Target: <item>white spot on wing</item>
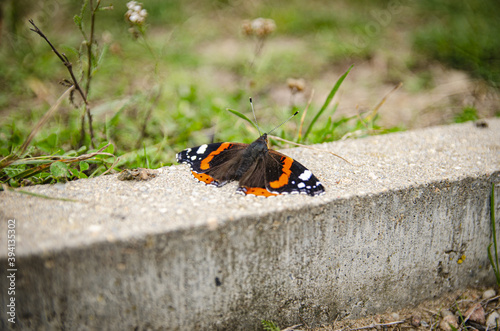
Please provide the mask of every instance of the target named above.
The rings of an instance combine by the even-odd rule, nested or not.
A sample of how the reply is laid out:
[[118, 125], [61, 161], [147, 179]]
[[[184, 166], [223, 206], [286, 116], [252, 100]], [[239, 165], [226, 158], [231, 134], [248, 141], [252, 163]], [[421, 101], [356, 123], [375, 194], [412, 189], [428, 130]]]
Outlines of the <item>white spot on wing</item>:
[[194, 155], [192, 157], [191, 155], [191, 160], [194, 161], [198, 158], [196, 157], [198, 156]]
[[205, 145], [201, 145], [196, 152], [197, 154], [201, 154], [205, 153], [206, 150], [208, 146], [207, 144], [203, 144]]
[[311, 171], [307, 170], [306, 170], [298, 177], [302, 180], [305, 181], [309, 180], [312, 174]]
[[296, 186], [299, 188], [304, 188], [305, 186], [305, 184], [301, 182], [302, 183], [300, 183]]

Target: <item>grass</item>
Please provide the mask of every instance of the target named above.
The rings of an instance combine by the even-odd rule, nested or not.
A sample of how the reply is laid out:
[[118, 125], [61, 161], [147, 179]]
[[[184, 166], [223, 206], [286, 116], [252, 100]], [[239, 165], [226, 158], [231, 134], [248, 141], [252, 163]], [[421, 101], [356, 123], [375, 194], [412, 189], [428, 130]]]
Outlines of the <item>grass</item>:
[[[496, 37], [500, 32], [500, 27], [496, 23], [500, 14], [500, 5], [497, 1], [489, 0], [456, 1], [448, 0], [444, 1], [430, 0], [423, 0], [419, 8], [424, 24], [415, 35], [415, 48], [431, 57], [458, 69], [465, 70], [488, 81], [496, 87], [500, 87], [500, 40]], [[425, 15], [432, 10], [433, 15]]]
[[[337, 115], [333, 96], [339, 91], [352, 63], [369, 59], [382, 47], [393, 29], [398, 29], [406, 23], [393, 14], [390, 24], [371, 32], [367, 25], [376, 21], [374, 14], [389, 9], [384, 1], [336, 2], [316, 1], [309, 3], [298, 1], [277, 1], [271, 6], [264, 3], [236, 6], [227, 1], [213, 2], [199, 1], [195, 3], [150, 1], [145, 4], [149, 14], [144, 24], [133, 24], [125, 20], [126, 1], [113, 2], [93, 0], [63, 3], [50, 11], [37, 7], [30, 13], [16, 1], [4, 5], [5, 21], [0, 52], [0, 155], [0, 182], [14, 186], [62, 181], [99, 175], [109, 171], [140, 167], [155, 168], [172, 164], [176, 153], [184, 148], [212, 141], [252, 142], [257, 134], [252, 125], [228, 112], [229, 108], [240, 114], [249, 114], [248, 96], [254, 97], [257, 117], [264, 131], [287, 118], [294, 112], [305, 108], [305, 104], [282, 105], [274, 100], [273, 91], [286, 86], [287, 77], [301, 77], [310, 82], [334, 67], [344, 74], [325, 95], [317, 95], [325, 103], [318, 105], [312, 102], [308, 115], [300, 121], [290, 121], [276, 132], [279, 137], [309, 144], [401, 130], [397, 127], [384, 128], [378, 125], [378, 108], [353, 116]], [[241, 21], [259, 16], [273, 18], [278, 29], [265, 36], [241, 34]], [[417, 29], [415, 44], [424, 55], [439, 58], [440, 50], [432, 51], [433, 41], [441, 35], [435, 31], [426, 39], [421, 39], [427, 30]], [[417, 7], [403, 7], [405, 13], [414, 12], [413, 22], [421, 22], [433, 8], [430, 0]], [[31, 18], [64, 58], [58, 59], [47, 42], [31, 31], [27, 18]], [[444, 5], [438, 8], [448, 11], [451, 18], [458, 19], [462, 12]], [[58, 101], [71, 84], [75, 86], [71, 99], [66, 97]], [[487, 54], [486, 43], [471, 44], [482, 54]], [[107, 144], [106, 154], [92, 155]], [[457, 121], [470, 119], [465, 111]], [[72, 64], [74, 79], [68, 71], [68, 63]], [[416, 89], [425, 89], [427, 79]], [[477, 65], [490, 65], [481, 59]], [[363, 41], [363, 48], [355, 42], [359, 39]], [[304, 125], [304, 134], [298, 128]]]
[[454, 120], [457, 123], [463, 123], [469, 121], [475, 121], [479, 119], [479, 117], [477, 111], [478, 110], [473, 107], [463, 107], [462, 112], [455, 115]]
[[267, 331], [279, 331], [281, 330], [274, 322], [266, 320], [261, 320], [261, 324], [262, 324], [264, 330]]
[[[496, 228], [495, 205], [495, 183], [492, 183], [492, 187], [490, 201], [490, 216], [492, 232], [493, 242], [488, 247], [487, 251], [489, 260], [494, 272], [496, 280], [497, 286], [500, 287], [500, 272], [498, 254], [498, 250], [496, 236], [497, 235]], [[491, 251], [492, 245], [494, 252], [494, 259]]]

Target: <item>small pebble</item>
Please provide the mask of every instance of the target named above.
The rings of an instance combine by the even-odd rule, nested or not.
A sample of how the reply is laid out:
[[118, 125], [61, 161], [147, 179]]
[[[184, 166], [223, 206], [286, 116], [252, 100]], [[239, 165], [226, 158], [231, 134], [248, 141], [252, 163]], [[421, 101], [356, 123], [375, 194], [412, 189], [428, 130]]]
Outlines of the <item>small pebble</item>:
[[441, 316], [443, 317], [451, 315], [453, 315], [453, 313], [450, 313], [452, 312], [446, 309], [442, 309], [444, 310], [441, 310]]
[[458, 327], [458, 321], [456, 316], [452, 315], [447, 315], [443, 317], [440, 323], [440, 328], [445, 331], [451, 331], [453, 330], [451, 326], [453, 326], [456, 330]]
[[415, 327], [419, 327], [421, 323], [421, 317], [417, 315], [413, 315], [415, 316], [412, 316], [411, 321], [411, 325]]
[[496, 294], [495, 290], [493, 289], [489, 289], [487, 290], [483, 293], [482, 298], [485, 300], [489, 299], [495, 296]]
[[487, 317], [486, 324], [488, 328], [495, 328], [497, 325], [497, 323], [500, 324], [500, 321], [497, 320], [500, 318], [500, 314], [498, 312], [494, 311]]
[[477, 303], [473, 305], [464, 313], [465, 317], [469, 317], [469, 320], [477, 323], [481, 325], [484, 325], [486, 321], [484, 309], [480, 303]]
[[393, 322], [401, 320], [400, 319], [400, 317], [398, 313], [394, 312], [390, 314], [389, 319], [388, 317], [389, 322]]

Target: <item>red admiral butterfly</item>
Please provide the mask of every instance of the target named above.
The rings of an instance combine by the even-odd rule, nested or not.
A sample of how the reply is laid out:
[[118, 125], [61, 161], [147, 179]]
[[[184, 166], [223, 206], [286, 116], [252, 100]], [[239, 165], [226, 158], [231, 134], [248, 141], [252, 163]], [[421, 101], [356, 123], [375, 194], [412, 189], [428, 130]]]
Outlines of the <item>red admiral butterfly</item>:
[[186, 163], [190, 165], [193, 176], [201, 182], [219, 187], [233, 180], [239, 180], [238, 193], [260, 196], [272, 196], [282, 194], [292, 194], [296, 193], [307, 194], [312, 196], [324, 194], [324, 187], [311, 171], [295, 160], [283, 154], [268, 148], [269, 143], [266, 132], [252, 143], [248, 144], [227, 142], [206, 144], [181, 151], [176, 156], [178, 163]]

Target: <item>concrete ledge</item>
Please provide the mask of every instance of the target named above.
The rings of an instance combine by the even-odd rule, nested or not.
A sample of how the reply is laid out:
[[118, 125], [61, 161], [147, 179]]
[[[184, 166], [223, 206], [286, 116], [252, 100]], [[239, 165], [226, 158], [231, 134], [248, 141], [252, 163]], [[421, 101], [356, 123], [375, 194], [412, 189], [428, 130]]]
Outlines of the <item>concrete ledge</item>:
[[[7, 256], [7, 220], [16, 219], [16, 326], [32, 329], [137, 329], [258, 329], [261, 319], [271, 319], [283, 326], [306, 322], [309, 326], [332, 322], [337, 317], [356, 317], [416, 303], [456, 288], [495, 283], [485, 250], [491, 240], [489, 201], [492, 183], [500, 184], [500, 119], [490, 119], [486, 129], [468, 123], [320, 145], [348, 159], [357, 166], [351, 166], [332, 156], [305, 149], [292, 149], [284, 152], [307, 166], [323, 183], [327, 192], [322, 197], [288, 196], [267, 199], [235, 195], [236, 184], [230, 184], [220, 189], [200, 184], [191, 177], [187, 165], [159, 169], [157, 178], [144, 182], [124, 182], [117, 180], [116, 175], [58, 185], [28, 188], [31, 192], [77, 200], [73, 202], [43, 199], [13, 192], [0, 192], [0, 274], [1, 300], [0, 329], [12, 327], [5, 312], [8, 301]], [[496, 209], [500, 204], [500, 191], [497, 184]]]

